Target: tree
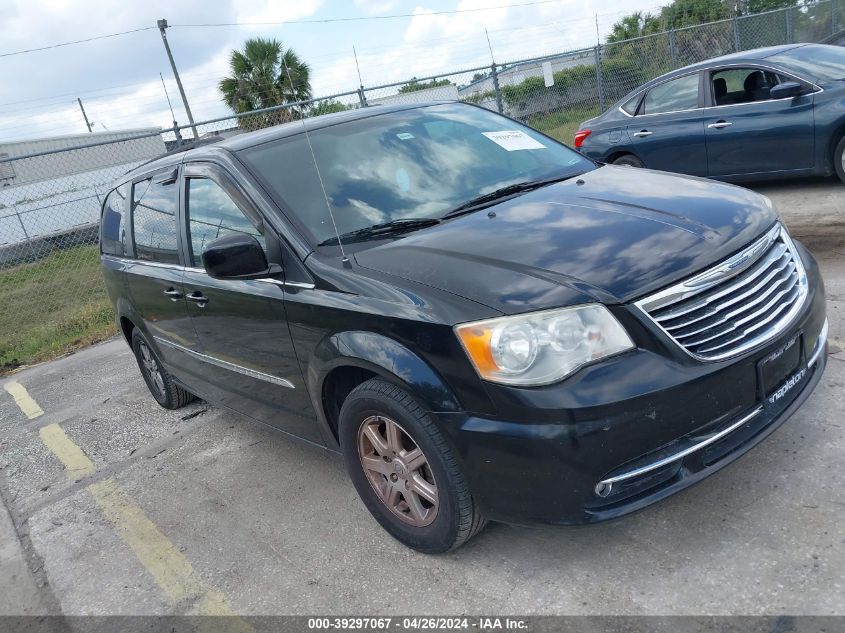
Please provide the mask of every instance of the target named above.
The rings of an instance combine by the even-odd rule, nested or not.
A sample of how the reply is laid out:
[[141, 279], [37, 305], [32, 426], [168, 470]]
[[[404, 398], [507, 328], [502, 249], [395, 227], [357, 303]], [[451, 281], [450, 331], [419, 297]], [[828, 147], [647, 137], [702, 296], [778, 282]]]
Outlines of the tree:
[[321, 101], [310, 109], [308, 113], [309, 116], [316, 116], [345, 111], [351, 108], [350, 107], [334, 99], [330, 99]]
[[412, 80], [408, 83], [399, 88], [398, 93], [403, 94], [431, 88], [449, 85], [451, 82], [447, 79], [438, 80], [434, 79], [428, 82], [419, 82], [413, 77]]
[[655, 32], [659, 27], [659, 23], [657, 18], [650, 14], [637, 11], [623, 18], [614, 24], [610, 33], [607, 38], [607, 42], [617, 42], [625, 40], [637, 38], [648, 33]]
[[[236, 114], [311, 99], [310, 68], [292, 49], [286, 48], [276, 39], [258, 38], [247, 39], [242, 50], [233, 50], [230, 57], [230, 75], [223, 78], [218, 85], [224, 101]], [[256, 129], [294, 118], [299, 115], [299, 110], [286, 109], [277, 112], [241, 118], [238, 125], [250, 129]]]
[[799, 5], [804, 0], [674, 0], [655, 13], [635, 12], [622, 18], [614, 24], [607, 38], [608, 43], [617, 42], [674, 29], [682, 28], [739, 16]]

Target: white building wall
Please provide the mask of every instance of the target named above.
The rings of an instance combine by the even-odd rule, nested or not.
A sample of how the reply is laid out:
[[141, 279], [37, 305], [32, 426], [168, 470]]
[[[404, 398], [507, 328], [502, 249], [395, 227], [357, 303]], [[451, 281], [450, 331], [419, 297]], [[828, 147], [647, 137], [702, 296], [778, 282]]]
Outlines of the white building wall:
[[[51, 152], [96, 143], [109, 143], [105, 145], [57, 153], [30, 159], [0, 163], [0, 187], [18, 186], [129, 163], [136, 163], [153, 158], [165, 152], [165, 146], [158, 127], [122, 131], [73, 135], [0, 144], [0, 158], [11, 158], [45, 152]], [[151, 134], [144, 139], [124, 140]]]

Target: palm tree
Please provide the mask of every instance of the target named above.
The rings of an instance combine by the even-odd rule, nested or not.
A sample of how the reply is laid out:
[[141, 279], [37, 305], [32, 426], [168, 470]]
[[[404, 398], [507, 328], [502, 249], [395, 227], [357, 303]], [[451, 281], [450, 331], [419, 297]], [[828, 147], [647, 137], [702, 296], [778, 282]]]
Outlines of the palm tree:
[[[277, 39], [251, 38], [246, 41], [242, 50], [233, 50], [230, 57], [230, 75], [222, 79], [218, 85], [224, 101], [234, 112], [239, 114], [289, 103], [311, 99], [310, 68], [292, 49], [286, 48]], [[239, 125], [251, 130], [293, 119], [301, 112], [293, 108], [286, 108], [274, 112], [239, 118]]]

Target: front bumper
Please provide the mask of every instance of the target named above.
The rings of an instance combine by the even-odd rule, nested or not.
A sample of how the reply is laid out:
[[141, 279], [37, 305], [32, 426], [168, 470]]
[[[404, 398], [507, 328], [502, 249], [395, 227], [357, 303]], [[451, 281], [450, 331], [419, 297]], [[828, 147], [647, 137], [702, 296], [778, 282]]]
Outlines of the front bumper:
[[[697, 482], [741, 456], [786, 421], [811, 394], [826, 367], [825, 304], [823, 284], [814, 259], [801, 248], [808, 278], [809, 293], [796, 320], [775, 339], [741, 357], [717, 363], [700, 363], [658, 343], [587, 368], [562, 383], [537, 389], [489, 388], [502, 418], [481, 417], [466, 413], [437, 414], [461, 456], [474, 494], [488, 518], [511, 523], [575, 524], [602, 521], [640, 509]], [[760, 363], [794, 340], [800, 344], [799, 362], [781, 384], [761, 387]]]

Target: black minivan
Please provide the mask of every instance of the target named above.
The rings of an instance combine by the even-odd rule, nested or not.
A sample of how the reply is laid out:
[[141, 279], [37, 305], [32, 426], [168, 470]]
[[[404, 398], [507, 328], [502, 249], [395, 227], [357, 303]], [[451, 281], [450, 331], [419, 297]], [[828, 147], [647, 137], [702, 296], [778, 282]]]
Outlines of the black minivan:
[[164, 156], [127, 173], [104, 201], [101, 229], [102, 268], [119, 324], [154, 398], [167, 409], [200, 398], [343, 455], [352, 482], [371, 513], [390, 534], [412, 548], [431, 553], [457, 548], [491, 520], [520, 524], [576, 524], [605, 520], [638, 509], [689, 486], [736, 459], [789, 418], [811, 393], [824, 371], [827, 328], [823, 284], [813, 257], [782, 227], [769, 199], [743, 188], [659, 172], [599, 165], [545, 135], [479, 107], [456, 102], [364, 108], [290, 123]]

